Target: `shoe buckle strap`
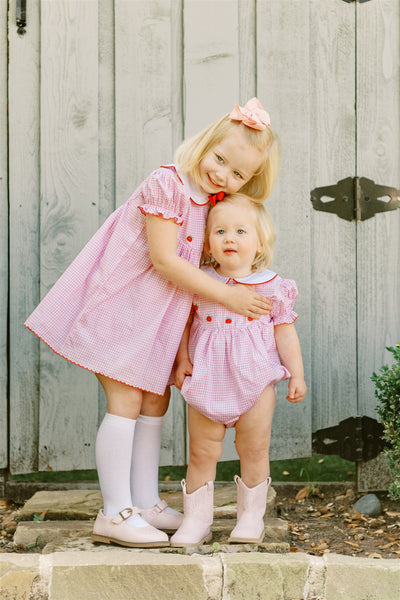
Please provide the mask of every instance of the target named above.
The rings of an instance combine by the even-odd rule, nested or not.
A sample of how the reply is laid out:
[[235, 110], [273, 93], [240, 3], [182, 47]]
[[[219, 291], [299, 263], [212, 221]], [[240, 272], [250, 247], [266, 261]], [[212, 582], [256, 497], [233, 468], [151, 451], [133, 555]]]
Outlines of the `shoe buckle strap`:
[[158, 513], [162, 513], [165, 509], [168, 506], [166, 501], [164, 500], [163, 499], [160, 503], [156, 504], [153, 508], [154, 511]]
[[112, 519], [112, 523], [117, 524], [121, 523], [129, 518], [133, 515], [138, 513], [138, 510], [130, 507], [131, 508], [126, 508], [122, 510]]

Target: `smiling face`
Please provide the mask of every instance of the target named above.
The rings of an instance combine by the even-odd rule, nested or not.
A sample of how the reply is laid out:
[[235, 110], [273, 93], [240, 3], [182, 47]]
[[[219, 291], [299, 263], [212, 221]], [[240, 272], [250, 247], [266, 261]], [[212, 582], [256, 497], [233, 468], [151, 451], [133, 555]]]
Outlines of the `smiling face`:
[[207, 250], [215, 260], [218, 265], [215, 271], [226, 277], [244, 277], [251, 274], [254, 261], [257, 253], [261, 252], [262, 248], [257, 229], [257, 217], [254, 209], [247, 200], [241, 199], [234, 202], [227, 201], [218, 203], [209, 213], [207, 228], [208, 235], [206, 241]]
[[215, 194], [222, 191], [228, 194], [232, 194], [238, 191], [251, 179], [261, 166], [262, 160], [262, 152], [250, 144], [245, 135], [241, 127], [235, 127], [217, 144], [204, 156], [199, 165], [199, 173], [198, 186], [207, 194]]

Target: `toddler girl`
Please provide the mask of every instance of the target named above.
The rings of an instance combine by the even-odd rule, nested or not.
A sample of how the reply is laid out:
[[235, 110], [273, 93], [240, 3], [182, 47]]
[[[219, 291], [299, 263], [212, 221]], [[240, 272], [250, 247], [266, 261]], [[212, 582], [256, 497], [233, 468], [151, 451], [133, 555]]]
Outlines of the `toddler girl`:
[[272, 311], [258, 320], [234, 313], [204, 296], [196, 294], [191, 327], [189, 321], [184, 333], [177, 357], [176, 383], [188, 403], [188, 421], [190, 440], [190, 456], [186, 480], [182, 481], [184, 496], [184, 521], [171, 540], [171, 546], [183, 546], [202, 543], [211, 539], [210, 527], [213, 519], [213, 482], [216, 472], [216, 464], [222, 454], [222, 442], [226, 427], [236, 427], [236, 446], [241, 462], [241, 477], [235, 476], [237, 487], [237, 523], [229, 538], [229, 542], [261, 542], [264, 536], [264, 516], [269, 483], [269, 449], [272, 419], [275, 405], [275, 382], [289, 378], [288, 401], [301, 402], [306, 393], [300, 345], [294, 325], [297, 315], [292, 309], [298, 291], [294, 281], [284, 279], [266, 268], [271, 262], [274, 237], [272, 224], [263, 204], [257, 204], [244, 194], [235, 194], [227, 197], [210, 210], [206, 226], [203, 271], [231, 289], [239, 283], [250, 286], [272, 300]]
[[107, 400], [107, 411], [99, 429], [96, 442], [96, 462], [104, 504], [94, 524], [93, 541], [141, 547], [161, 546], [169, 543], [165, 531], [175, 531], [182, 520], [182, 515], [170, 509], [158, 496], [158, 469], [162, 418], [168, 407], [172, 368], [181, 337], [191, 308], [193, 293], [198, 293], [246, 317], [256, 318], [270, 311], [264, 297], [246, 286], [227, 287], [198, 268], [203, 245], [205, 222], [209, 197], [243, 190], [261, 201], [269, 194], [275, 181], [278, 163], [278, 143], [269, 125], [269, 117], [256, 98], [242, 108], [236, 105], [233, 111], [178, 148], [175, 165], [158, 168], [139, 187], [128, 201], [114, 212], [92, 238], [24, 324], [62, 357], [95, 373], [104, 388]]

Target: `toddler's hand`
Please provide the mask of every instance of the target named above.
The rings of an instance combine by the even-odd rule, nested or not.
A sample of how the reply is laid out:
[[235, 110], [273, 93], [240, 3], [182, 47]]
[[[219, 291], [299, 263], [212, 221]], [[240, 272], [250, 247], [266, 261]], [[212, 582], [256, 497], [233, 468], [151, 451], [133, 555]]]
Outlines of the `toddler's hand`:
[[253, 319], [258, 319], [261, 315], [265, 315], [270, 313], [273, 305], [269, 299], [255, 292], [251, 285], [250, 286], [239, 284], [240, 285], [229, 286], [225, 304], [226, 307], [233, 312], [249, 317]]
[[191, 362], [188, 358], [180, 361], [176, 368], [174, 385], [179, 389], [181, 389], [185, 378], [188, 375], [192, 375], [193, 367]]
[[303, 378], [299, 377], [293, 377], [289, 379], [288, 389], [289, 395], [285, 398], [289, 401], [293, 403], [298, 403], [302, 401], [306, 395], [307, 389], [306, 384]]

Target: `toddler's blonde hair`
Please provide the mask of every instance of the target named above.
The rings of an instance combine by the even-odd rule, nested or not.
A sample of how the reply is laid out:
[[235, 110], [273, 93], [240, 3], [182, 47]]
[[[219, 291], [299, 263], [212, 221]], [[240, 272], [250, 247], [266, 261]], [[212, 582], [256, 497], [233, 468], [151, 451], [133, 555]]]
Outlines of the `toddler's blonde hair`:
[[275, 232], [272, 219], [264, 204], [253, 200], [250, 196], [238, 192], [234, 194], [225, 196], [224, 200], [209, 208], [206, 225], [203, 251], [202, 255], [201, 264], [206, 265], [213, 265], [215, 268], [219, 266], [211, 255], [209, 247], [209, 215], [216, 206], [228, 207], [237, 204], [247, 204], [249, 210], [254, 212], [256, 219], [256, 226], [258, 237], [262, 247], [262, 250], [256, 254], [252, 267], [252, 272], [268, 268], [272, 264], [275, 239]]
[[239, 191], [262, 203], [270, 194], [275, 184], [279, 169], [280, 147], [279, 139], [269, 126], [261, 131], [252, 129], [239, 122], [232, 121], [227, 114], [201, 132], [185, 141], [178, 147], [175, 153], [174, 160], [179, 166], [183, 173], [191, 176], [196, 184], [199, 179], [199, 166], [205, 155], [224, 139], [234, 128], [241, 127], [245, 134], [249, 144], [259, 150], [264, 157], [259, 170]]

